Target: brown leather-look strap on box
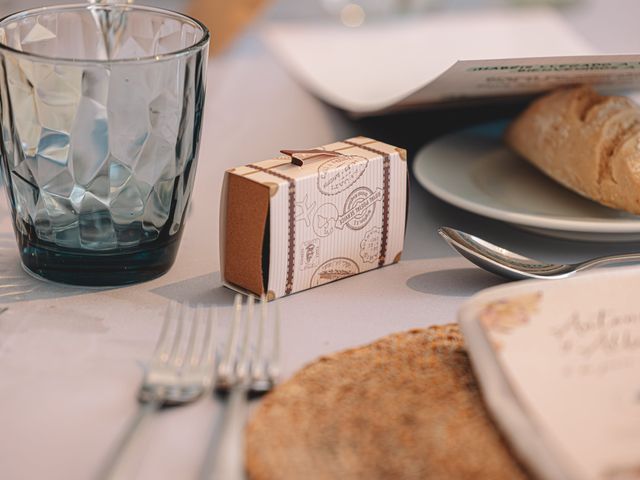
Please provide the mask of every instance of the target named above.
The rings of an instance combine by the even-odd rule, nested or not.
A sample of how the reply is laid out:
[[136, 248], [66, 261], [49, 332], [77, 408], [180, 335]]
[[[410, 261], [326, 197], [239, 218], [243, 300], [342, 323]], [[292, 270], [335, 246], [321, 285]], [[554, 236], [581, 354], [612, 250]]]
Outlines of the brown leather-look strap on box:
[[[317, 149], [295, 150], [286, 149], [279, 151], [283, 154], [291, 157], [291, 163], [298, 166], [303, 166], [304, 162], [313, 158], [324, 156], [345, 156], [340, 152]], [[299, 156], [304, 154], [304, 157]]]

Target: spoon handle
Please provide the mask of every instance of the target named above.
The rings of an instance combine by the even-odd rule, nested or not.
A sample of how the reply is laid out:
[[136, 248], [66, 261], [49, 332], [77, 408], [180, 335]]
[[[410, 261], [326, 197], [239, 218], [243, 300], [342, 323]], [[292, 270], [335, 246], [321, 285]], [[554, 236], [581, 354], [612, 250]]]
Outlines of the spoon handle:
[[620, 263], [627, 262], [640, 261], [640, 253], [632, 253], [628, 254], [623, 254], [613, 255], [596, 258], [589, 260], [583, 262], [576, 265], [576, 271], [580, 271], [592, 268], [598, 266], [614, 263]]

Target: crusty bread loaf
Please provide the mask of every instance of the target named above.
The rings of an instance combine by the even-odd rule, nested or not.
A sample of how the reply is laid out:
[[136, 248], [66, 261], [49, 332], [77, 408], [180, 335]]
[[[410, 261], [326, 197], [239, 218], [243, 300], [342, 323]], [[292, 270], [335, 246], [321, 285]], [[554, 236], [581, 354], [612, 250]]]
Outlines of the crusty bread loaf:
[[253, 480], [385, 480], [431, 479], [518, 480], [528, 478], [512, 456], [489, 418], [476, 385], [459, 330], [455, 324], [391, 335], [370, 345], [324, 357], [302, 369], [289, 381], [279, 386], [265, 398], [247, 427], [246, 459], [249, 477]]
[[602, 96], [589, 87], [582, 86], [557, 90], [536, 100], [519, 116], [512, 122], [505, 134], [506, 143], [543, 172], [565, 186], [584, 196], [607, 206], [640, 214], [640, 108], [628, 98], [616, 96]]

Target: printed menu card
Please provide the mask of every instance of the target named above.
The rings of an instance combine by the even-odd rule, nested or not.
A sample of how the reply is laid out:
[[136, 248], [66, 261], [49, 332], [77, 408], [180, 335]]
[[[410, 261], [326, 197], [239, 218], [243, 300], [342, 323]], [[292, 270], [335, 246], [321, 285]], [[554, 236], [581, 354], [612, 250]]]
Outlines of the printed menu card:
[[519, 456], [537, 476], [547, 479], [623, 480], [640, 478], [640, 298], [637, 293], [640, 285], [640, 267], [605, 271], [566, 280], [524, 282], [487, 290], [469, 300], [461, 310], [459, 319], [473, 364], [489, 409]]
[[587, 83], [611, 91], [637, 90], [640, 86], [640, 55], [613, 55], [597, 51], [552, 8], [539, 6], [526, 8], [437, 11], [395, 20], [367, 22], [358, 28], [350, 28], [335, 22], [272, 22], [263, 29], [264, 41], [291, 73], [306, 87], [324, 100], [356, 116], [377, 115], [391, 111], [460, 104], [491, 103], [525, 97], [568, 84]]

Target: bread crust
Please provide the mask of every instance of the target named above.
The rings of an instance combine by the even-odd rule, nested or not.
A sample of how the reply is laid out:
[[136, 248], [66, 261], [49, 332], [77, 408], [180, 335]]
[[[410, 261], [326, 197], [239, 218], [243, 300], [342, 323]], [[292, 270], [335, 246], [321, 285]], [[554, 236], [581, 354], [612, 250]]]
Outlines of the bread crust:
[[510, 452], [489, 418], [473, 376], [457, 325], [446, 325], [391, 335], [366, 346], [323, 357], [304, 368], [266, 397], [247, 426], [246, 447], [246, 462], [249, 478], [253, 480], [354, 480], [359, 479], [427, 480], [431, 479], [520, 480], [528, 478]]
[[617, 96], [602, 96], [587, 85], [557, 90], [536, 100], [510, 124], [505, 133], [505, 143], [551, 178], [581, 195], [607, 206], [640, 215], [640, 108], [628, 98]]

